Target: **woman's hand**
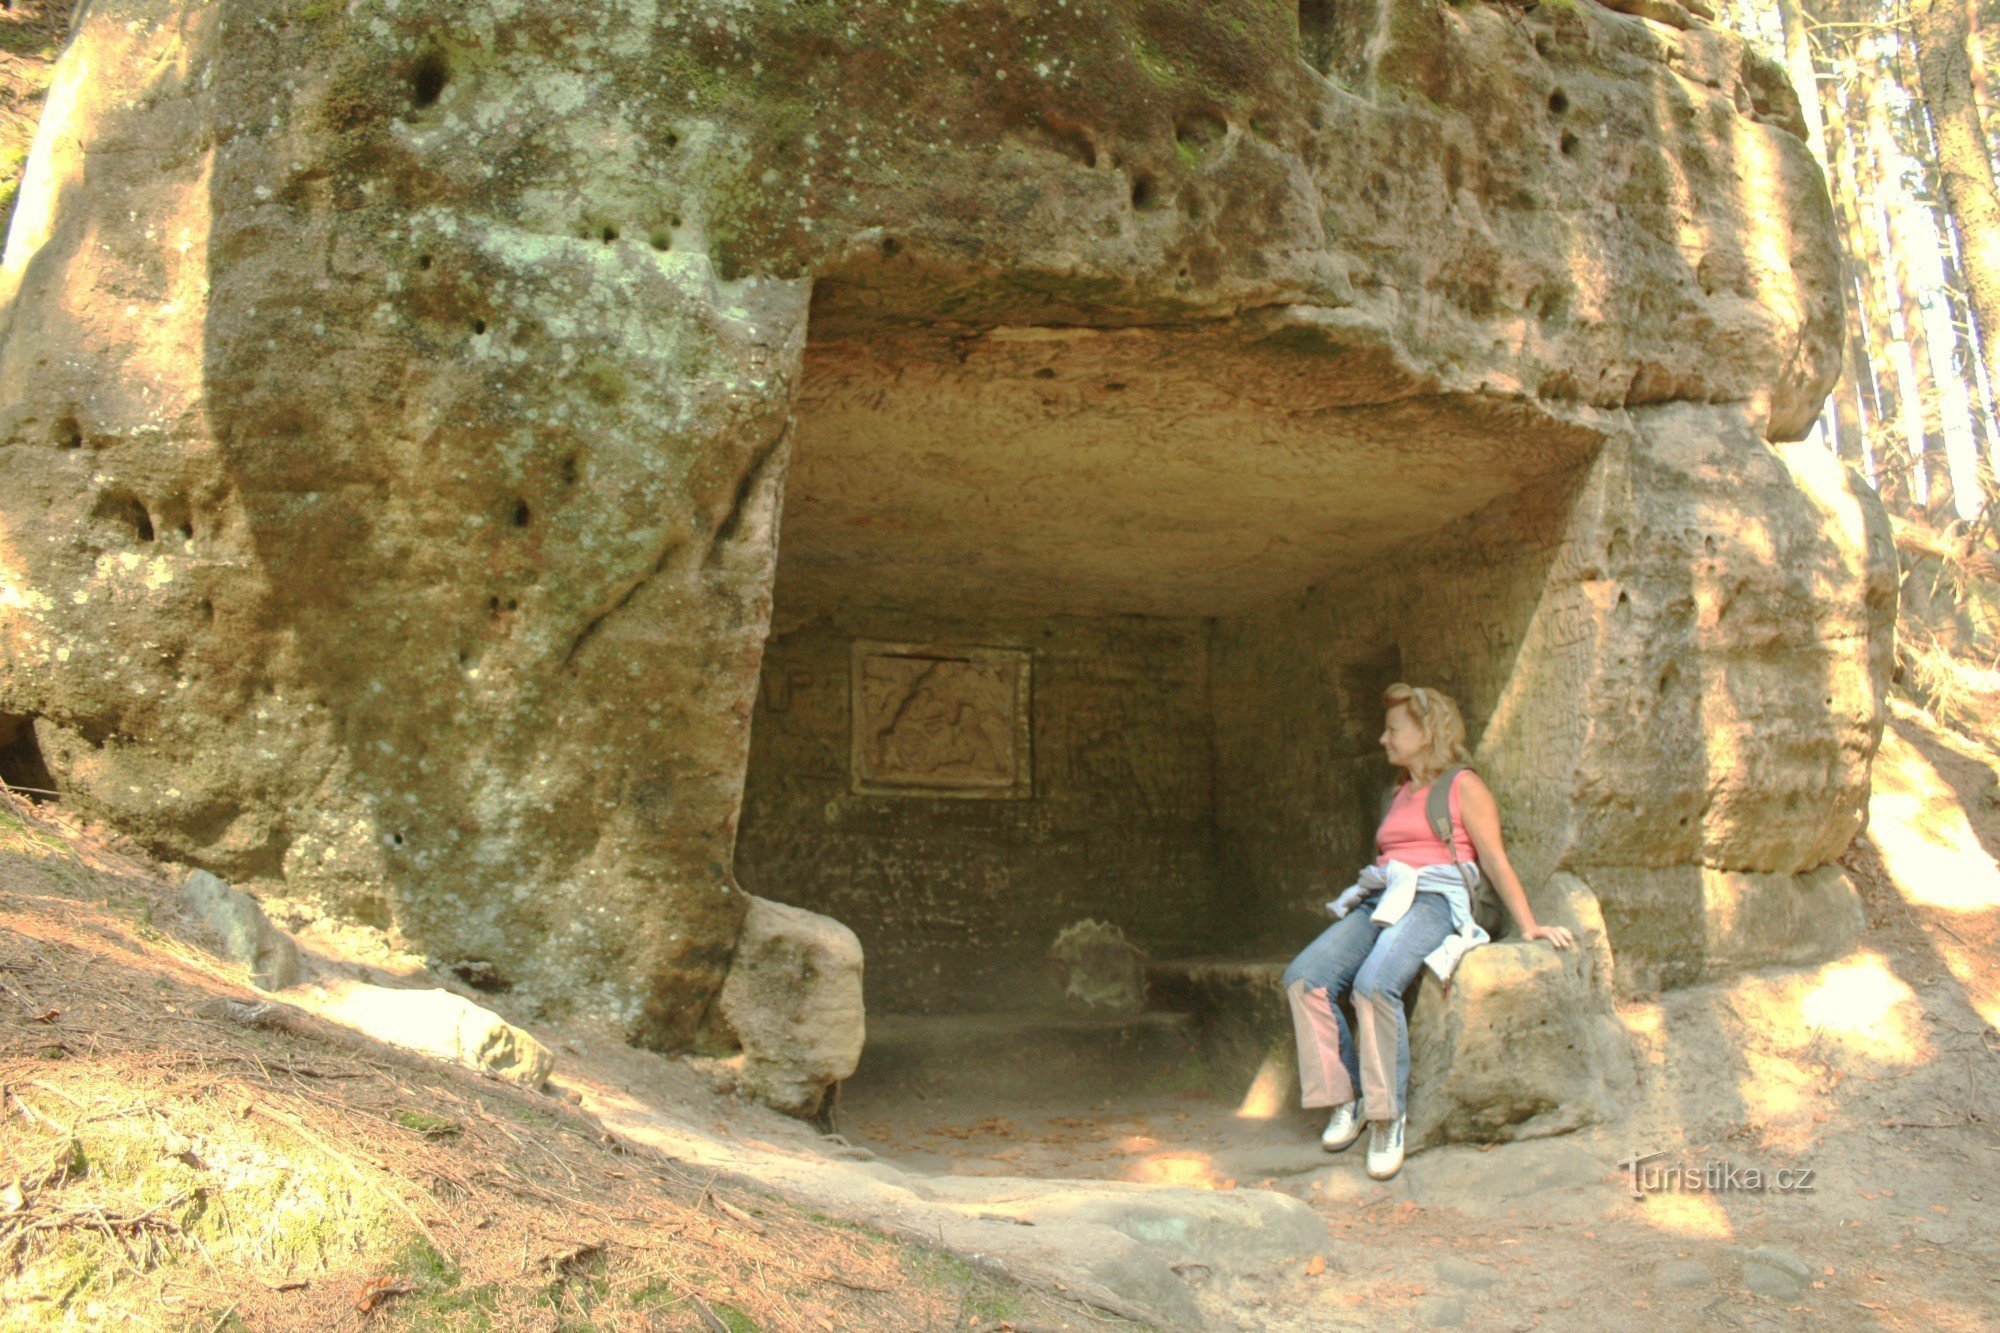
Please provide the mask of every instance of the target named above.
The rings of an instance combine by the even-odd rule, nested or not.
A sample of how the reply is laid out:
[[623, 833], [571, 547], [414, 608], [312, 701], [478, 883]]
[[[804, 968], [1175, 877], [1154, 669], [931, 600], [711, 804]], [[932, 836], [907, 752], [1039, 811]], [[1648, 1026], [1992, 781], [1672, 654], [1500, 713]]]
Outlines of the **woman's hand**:
[[1538, 924], [1523, 931], [1524, 940], [1546, 939], [1557, 949], [1564, 949], [1574, 946], [1575, 939], [1571, 931], [1561, 925], [1542, 925]]

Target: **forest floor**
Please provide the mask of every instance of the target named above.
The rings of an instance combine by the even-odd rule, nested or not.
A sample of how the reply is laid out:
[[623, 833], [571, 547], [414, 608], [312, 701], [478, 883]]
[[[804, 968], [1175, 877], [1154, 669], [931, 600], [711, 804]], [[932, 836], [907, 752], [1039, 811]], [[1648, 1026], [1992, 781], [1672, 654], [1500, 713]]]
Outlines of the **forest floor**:
[[[1776, 970], [1620, 1002], [1619, 1016], [1634, 1038], [1639, 1080], [1621, 1122], [1542, 1142], [1420, 1152], [1386, 1185], [1365, 1177], [1360, 1147], [1334, 1158], [1317, 1153], [1316, 1125], [1294, 1115], [1246, 1121], [1231, 1107], [1193, 1096], [1109, 1105], [1046, 1103], [1022, 1110], [939, 1103], [853, 1110], [842, 1124], [850, 1138], [937, 1173], [1065, 1176], [1281, 1190], [1312, 1203], [1328, 1221], [1327, 1249], [1287, 1272], [1205, 1283], [1200, 1305], [1214, 1327], [1252, 1329], [1425, 1326], [1655, 1328], [1664, 1321], [1727, 1328], [1814, 1326], [1897, 1329], [1989, 1329], [2000, 1318], [2000, 867], [2000, 757], [1897, 701], [1876, 763], [1869, 827], [1844, 860], [1863, 891], [1867, 927], [1858, 951], [1818, 968]], [[1647, 1159], [1640, 1197], [1624, 1161]]]
[[[338, 1330], [343, 1328], [776, 1330], [1086, 1328], [1122, 1323], [1058, 1293], [1038, 1292], [918, 1239], [829, 1217], [723, 1172], [697, 1167], [613, 1135], [584, 1105], [587, 1095], [615, 1095], [633, 1062], [675, 1066], [595, 1032], [537, 1029], [558, 1053], [565, 1077], [541, 1093], [399, 1052], [314, 1017], [299, 987], [273, 1005], [193, 941], [162, 869], [61, 816], [0, 792], [0, 1329]], [[686, 1074], [668, 1095], [716, 1140], [812, 1131], [769, 1111], [715, 1096]]]

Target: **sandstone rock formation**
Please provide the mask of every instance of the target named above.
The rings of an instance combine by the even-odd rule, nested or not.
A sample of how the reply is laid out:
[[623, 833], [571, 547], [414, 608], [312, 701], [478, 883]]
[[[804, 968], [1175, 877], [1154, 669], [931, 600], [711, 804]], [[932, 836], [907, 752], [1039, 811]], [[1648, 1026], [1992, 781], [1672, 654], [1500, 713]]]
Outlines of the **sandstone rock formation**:
[[1580, 947], [1566, 951], [1517, 940], [1495, 943], [1467, 953], [1445, 993], [1425, 974], [1411, 1020], [1411, 1082], [1422, 1094], [1412, 1096], [1407, 1143], [1414, 1148], [1445, 1142], [1493, 1142], [1547, 1136], [1616, 1117], [1634, 1076], [1625, 1037], [1611, 1008], [1613, 958], [1603, 921], [1588, 889], [1572, 876], [1557, 875], [1547, 887], [1538, 911], [1545, 920], [1572, 927]]
[[852, 931], [835, 920], [798, 908], [753, 897], [720, 998], [720, 1015], [742, 1048], [741, 1074], [747, 1089], [771, 1106], [800, 1116], [820, 1113], [829, 1089], [854, 1073], [865, 1039], [862, 948]]
[[[1751, 874], [1777, 892], [1835, 857], [1857, 825], [1880, 718], [1895, 569], [1879, 507], [1799, 437], [1836, 373], [1841, 302], [1827, 200], [1781, 74], [1678, 6], [1442, 4], [1442, 0], [1122, 0], [1074, 6], [619, 2], [578, 8], [435, 0], [129, 0], [92, 6], [59, 69], [0, 264], [0, 729], [0, 766], [45, 769], [69, 800], [178, 860], [397, 923], [412, 942], [549, 1010], [613, 1017], [638, 1041], [681, 1047], [705, 1029], [754, 890], [850, 920], [893, 997], [977, 997], [1079, 915], [1109, 919], [1155, 956], [1297, 942], [1330, 875], [1346, 873], [1379, 787], [1373, 691], [1402, 675], [1460, 694], [1531, 885], [1567, 869], [1602, 899], [1613, 948], [1683, 980], [1741, 958], [1705, 884]], [[863, 791], [851, 766], [849, 647], [859, 640], [952, 662], [1019, 653], [1032, 733], [984, 793]]]

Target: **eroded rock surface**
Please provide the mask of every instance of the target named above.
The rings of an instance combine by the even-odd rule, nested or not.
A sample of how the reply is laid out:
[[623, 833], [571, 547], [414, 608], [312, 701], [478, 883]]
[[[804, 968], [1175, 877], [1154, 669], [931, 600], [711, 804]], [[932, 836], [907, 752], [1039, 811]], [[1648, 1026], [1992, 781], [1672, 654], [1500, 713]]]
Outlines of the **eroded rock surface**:
[[[1577, 866], [1620, 933], [1669, 930], [1619, 874], [1693, 868], [1795, 876], [1831, 860], [1854, 830], [1878, 727], [1894, 569], [1878, 513], [1827, 461], [1771, 444], [1803, 433], [1837, 368], [1840, 300], [1828, 203], [1779, 73], [1679, 6], [1322, 4], [1129, 0], [1094, 6], [613, 3], [578, 9], [428, 0], [356, 5], [133, 0], [91, 7], [57, 75], [0, 266], [0, 729], [76, 803], [172, 858], [395, 922], [414, 945], [550, 1011], [611, 1016], [640, 1041], [683, 1046], [702, 1030], [750, 906], [733, 879], [752, 712], [784, 701], [759, 675], [784, 522], [794, 626], [869, 608], [1012, 645], [1031, 616], [1175, 616], [1199, 628], [1217, 768], [1212, 844], [1183, 858], [1223, 887], [1164, 928], [1239, 943], [1292, 928], [1348, 827], [1318, 812], [1373, 803], [1346, 740], [1387, 668], [1461, 693], [1533, 880]], [[1087, 726], [1036, 781], [1099, 783], [1160, 823], [1184, 819]], [[1090, 903], [1146, 945], [1147, 886], [1103, 882]], [[965, 801], [950, 818], [1010, 846], [1048, 832]], [[812, 778], [846, 782], [840, 740], [812, 737]], [[871, 827], [866, 801], [819, 800], [823, 826]], [[950, 893], [919, 904], [947, 938]], [[783, 499], [795, 438], [812, 444]]]

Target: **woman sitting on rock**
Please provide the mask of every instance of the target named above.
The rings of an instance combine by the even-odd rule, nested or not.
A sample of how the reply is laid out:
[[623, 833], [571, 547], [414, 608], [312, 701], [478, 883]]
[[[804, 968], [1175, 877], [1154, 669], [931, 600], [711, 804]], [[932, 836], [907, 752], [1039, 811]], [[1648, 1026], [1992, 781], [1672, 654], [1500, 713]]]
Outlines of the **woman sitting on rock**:
[[[1546, 939], [1559, 950], [1575, 942], [1569, 929], [1538, 925], [1504, 849], [1496, 801], [1484, 782], [1466, 767], [1465, 726], [1454, 700], [1435, 690], [1396, 683], [1385, 694], [1386, 722], [1380, 741], [1389, 761], [1404, 772], [1375, 835], [1379, 858], [1328, 908], [1338, 919], [1292, 961], [1283, 978], [1296, 1032], [1304, 1107], [1334, 1109], [1320, 1141], [1327, 1151], [1342, 1151], [1359, 1137], [1364, 1119], [1371, 1128], [1366, 1171], [1377, 1180], [1394, 1176], [1403, 1161], [1410, 1057], [1403, 997], [1425, 964], [1444, 982], [1466, 950], [1488, 941], [1487, 932], [1475, 921], [1473, 900], [1482, 863], [1526, 940]], [[1351, 1034], [1338, 1001], [1351, 990], [1356, 1030]], [[1433, 798], [1432, 787], [1444, 782], [1444, 797]]]

